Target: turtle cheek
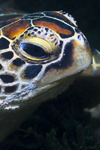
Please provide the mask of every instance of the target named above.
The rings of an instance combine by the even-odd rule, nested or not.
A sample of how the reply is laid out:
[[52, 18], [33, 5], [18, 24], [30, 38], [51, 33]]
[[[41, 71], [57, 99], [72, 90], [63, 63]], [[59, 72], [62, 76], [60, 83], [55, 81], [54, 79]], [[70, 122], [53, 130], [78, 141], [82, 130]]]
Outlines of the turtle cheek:
[[91, 53], [89, 49], [91, 49], [90, 48], [89, 43], [87, 39], [83, 33], [81, 31], [80, 34], [77, 35], [77, 42], [79, 42], [79, 46], [80, 45], [84, 48], [88, 49], [87, 51], [90, 53]]
[[77, 40], [73, 39], [72, 41], [66, 43], [66, 41], [63, 45], [62, 52], [60, 56], [57, 60], [50, 63], [46, 68], [43, 76], [40, 82], [38, 83], [41, 85], [45, 85], [50, 84], [52, 85], [57, 84], [61, 86], [61, 85], [65, 85], [66, 82], [66, 87], [68, 87], [77, 75], [83, 71], [85, 69], [91, 64], [91, 54], [90, 47], [85, 46], [79, 43]]
[[76, 68], [76, 72], [77, 70], [82, 71], [86, 69], [90, 66], [92, 58], [91, 50], [89, 45], [87, 40], [87, 42], [86, 43], [83, 38], [83, 41], [84, 42], [77, 41], [79, 40], [74, 40], [73, 42], [74, 52], [73, 57], [75, 64]]

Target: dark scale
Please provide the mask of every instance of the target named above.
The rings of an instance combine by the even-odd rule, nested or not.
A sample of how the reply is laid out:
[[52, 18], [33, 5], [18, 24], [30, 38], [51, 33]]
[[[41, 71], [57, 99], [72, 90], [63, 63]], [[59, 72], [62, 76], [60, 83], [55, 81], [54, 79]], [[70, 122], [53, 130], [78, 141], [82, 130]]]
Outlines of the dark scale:
[[70, 67], [73, 62], [73, 56], [72, 58], [73, 54], [73, 41], [72, 41], [68, 43], [67, 43], [64, 49], [64, 54], [60, 61], [59, 61], [54, 64], [54, 63], [50, 65], [46, 68], [46, 73], [50, 68], [54, 68], [58, 70], [61, 69], [66, 69], [64, 68], [68, 69], [69, 65]]
[[23, 33], [26, 34], [28, 33], [28, 30], [27, 30]]
[[9, 44], [10, 42], [4, 38], [0, 38], [0, 50], [9, 48]]
[[22, 38], [24, 37], [24, 34], [23, 34], [19, 37]]
[[31, 36], [30, 32], [29, 34], [28, 32], [28, 36]]
[[6, 75], [2, 74], [4, 75], [0, 75], [1, 80], [5, 83], [11, 83], [15, 81], [14, 76], [10, 75]]
[[61, 68], [68, 68], [70, 65], [71, 67], [71, 64], [73, 63], [73, 59], [72, 55], [73, 57], [73, 52], [74, 48], [73, 47], [73, 41], [70, 42], [65, 45], [64, 52], [64, 54], [60, 62], [58, 62], [58, 64], [61, 63]]
[[34, 30], [36, 33], [38, 29], [34, 28]]
[[31, 27], [26, 30], [33, 30], [34, 28], [35, 27]]
[[33, 66], [28, 66], [24, 71], [22, 74], [22, 78], [28, 79], [32, 79], [36, 76], [38, 75], [41, 70], [42, 66], [40, 65], [35, 66], [37, 65], [31, 65]]
[[12, 40], [15, 40], [16, 37], [13, 37]]
[[47, 35], [47, 32], [44, 34]]
[[[46, 15], [54, 18], [60, 19], [62, 22], [62, 20], [69, 24], [70, 26], [71, 24], [74, 28], [75, 26], [68, 18], [63, 16], [58, 13], [54, 12], [47, 12], [49, 11], [45, 12]], [[66, 14], [66, 13], [65, 12], [65, 14]]]
[[31, 32], [31, 36], [35, 35], [34, 34], [34, 32]]
[[41, 34], [41, 31], [38, 31], [38, 34]]
[[2, 53], [0, 57], [1, 58], [3, 58], [5, 60], [6, 59], [10, 60], [13, 56], [13, 52], [9, 51], [9, 52]]
[[[58, 41], [57, 40], [56, 37], [53, 41], [54, 42]], [[52, 39], [52, 38], [51, 37], [51, 39]]]
[[60, 49], [62, 49], [63, 41], [60, 41], [60, 46], [59, 44]]
[[55, 45], [59, 44], [57, 43], [59, 42], [55, 42]]
[[15, 86], [9, 86], [5, 87], [5, 93], [8, 93], [6, 94], [11, 93], [12, 93], [16, 91], [18, 87], [18, 85], [13, 85]]
[[17, 58], [14, 60], [13, 61], [13, 65], [20, 67], [21, 66], [26, 63], [24, 62], [26, 61], [21, 60], [23, 59]]
[[36, 16], [41, 17], [45, 15], [42, 13], [34, 13], [32, 14], [27, 15], [29, 16], [36, 17]]
[[39, 27], [38, 25], [38, 29], [41, 29], [40, 25]]
[[0, 69], [1, 71], [3, 67], [0, 63]]
[[[16, 20], [18, 20], [19, 17], [21, 17], [21, 15], [12, 15], [14, 14], [10, 15], [12, 14], [8, 15], [7, 14], [5, 15], [4, 16], [5, 12], [6, 11], [4, 11], [2, 16], [0, 16], [0, 27], [3, 27], [10, 24], [11, 23]], [[9, 10], [8, 13], [10, 12]], [[1, 10], [1, 7], [0, 9]], [[3, 9], [4, 9], [4, 8], [3, 7]], [[1, 14], [1, 12], [0, 13]]]
[[54, 34], [50, 34], [50, 38], [52, 36], [54, 36]]
[[45, 29], [47, 33], [49, 29], [47, 28], [45, 28]]
[[44, 16], [44, 14], [40, 13], [32, 13], [34, 14], [30, 14], [26, 16], [21, 18], [23, 20], [27, 20], [28, 18], [28, 20], [32, 19], [36, 19], [38, 16], [38, 18]]
[[30, 19], [35, 20], [39, 17], [33, 17], [35, 18], [31, 17], [27, 19], [32, 20]]

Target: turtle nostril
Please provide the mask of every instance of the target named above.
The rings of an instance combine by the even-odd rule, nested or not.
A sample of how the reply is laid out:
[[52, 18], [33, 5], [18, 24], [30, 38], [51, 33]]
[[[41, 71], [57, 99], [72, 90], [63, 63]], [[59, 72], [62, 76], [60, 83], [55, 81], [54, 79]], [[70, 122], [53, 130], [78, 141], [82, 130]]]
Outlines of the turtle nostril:
[[80, 35], [78, 35], [78, 39], [81, 41], [82, 40], [82, 36]]
[[83, 34], [79, 34], [81, 35], [77, 35], [79, 36], [77, 37], [79, 41], [85, 44], [86, 45], [88, 45], [88, 42], [86, 38]]

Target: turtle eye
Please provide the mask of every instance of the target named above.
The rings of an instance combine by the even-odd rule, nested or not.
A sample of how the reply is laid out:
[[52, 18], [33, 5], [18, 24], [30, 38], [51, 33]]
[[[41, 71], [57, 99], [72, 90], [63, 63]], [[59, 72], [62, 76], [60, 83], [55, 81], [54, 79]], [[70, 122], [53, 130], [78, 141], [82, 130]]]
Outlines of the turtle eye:
[[60, 49], [59, 45], [54, 45], [49, 41], [47, 41], [43, 39], [36, 37], [29, 37], [31, 38], [26, 38], [22, 40], [14, 42], [12, 45], [12, 49], [18, 54], [16, 55], [19, 55], [26, 60], [33, 63], [37, 63], [38, 60], [40, 63], [43, 62], [50, 62], [48, 61], [56, 59], [59, 55], [60, 53]]
[[47, 55], [43, 48], [40, 46], [30, 43], [21, 43], [19, 46], [20, 49], [26, 52], [26, 53], [32, 57], [43, 58], [47, 57]]
[[12, 48], [16, 53], [18, 55], [24, 59], [29, 62], [36, 63], [37, 63], [38, 60], [40, 64], [41, 63], [50, 62], [50, 61], [58, 58], [61, 50], [60, 44], [60, 40], [58, 36], [51, 30], [44, 27], [32, 27], [26, 30], [22, 35], [14, 40], [11, 46], [12, 46]]

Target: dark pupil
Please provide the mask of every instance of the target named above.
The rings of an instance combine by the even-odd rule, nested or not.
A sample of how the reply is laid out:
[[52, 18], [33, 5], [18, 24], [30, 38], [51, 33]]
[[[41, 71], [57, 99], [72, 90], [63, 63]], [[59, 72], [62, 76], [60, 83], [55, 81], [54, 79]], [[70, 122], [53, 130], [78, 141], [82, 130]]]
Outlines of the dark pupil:
[[40, 47], [36, 45], [28, 43], [21, 43], [20, 46], [25, 52], [31, 56], [38, 57], [46, 57], [46, 52]]

